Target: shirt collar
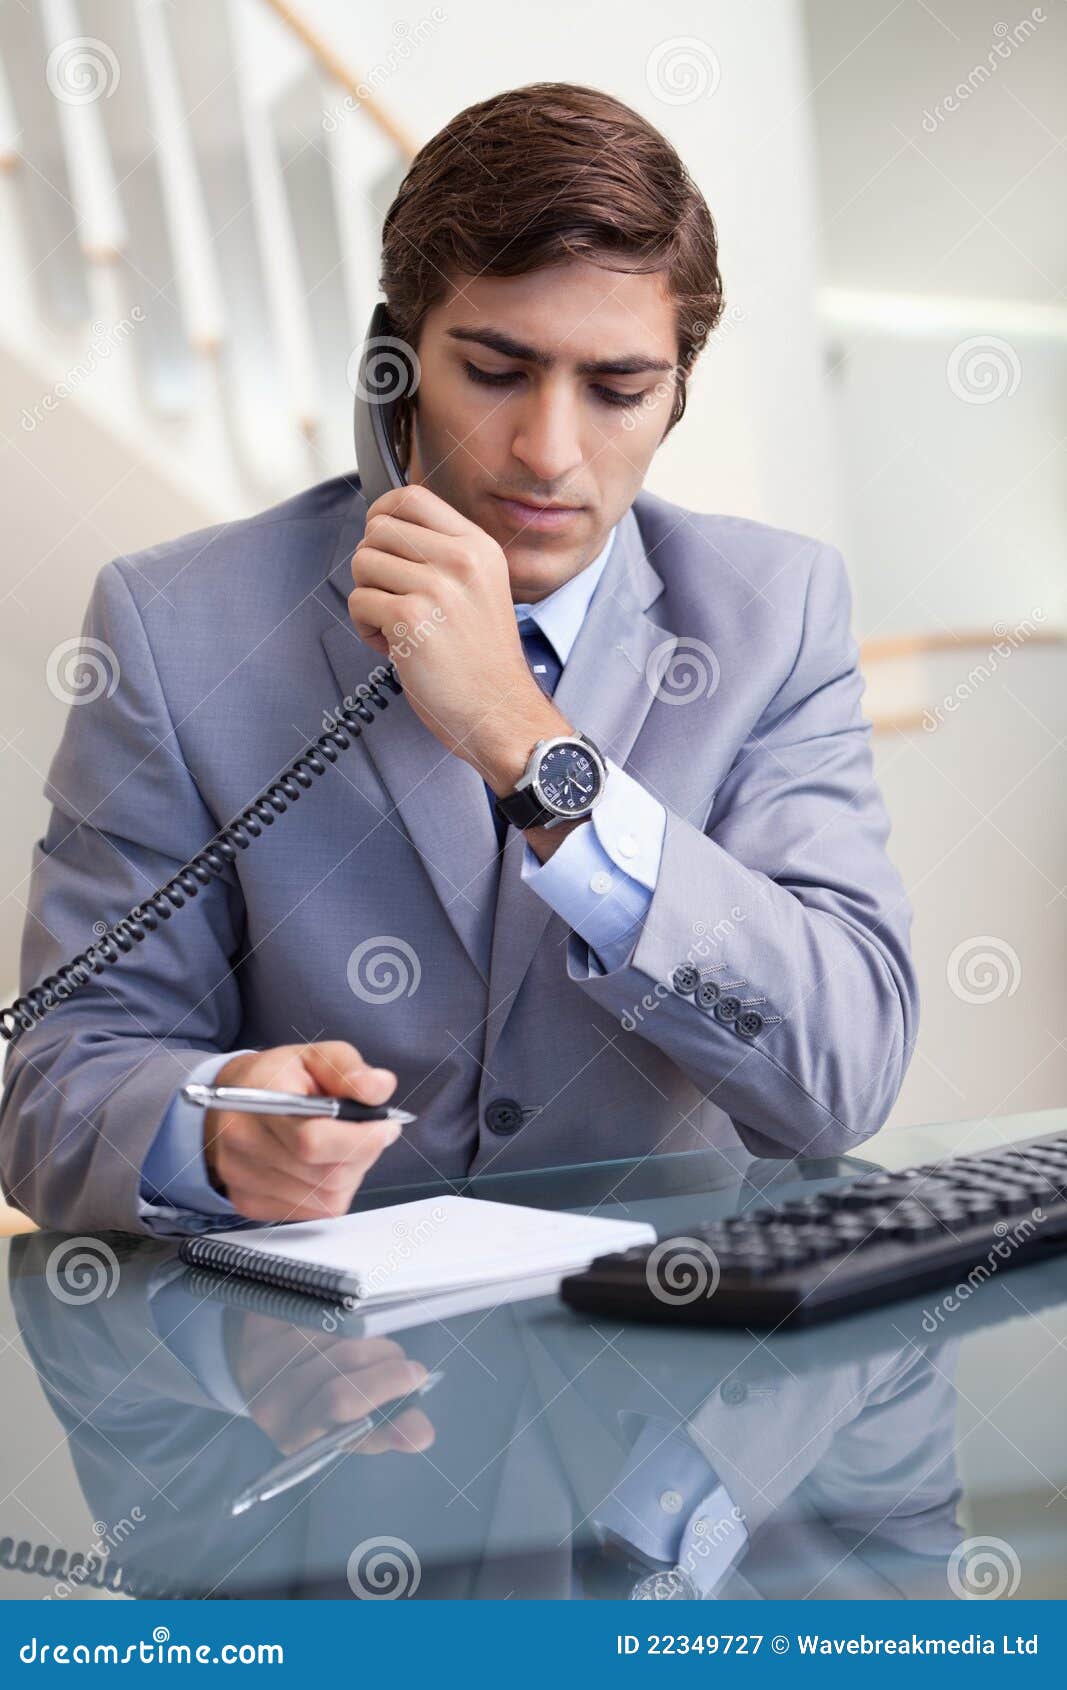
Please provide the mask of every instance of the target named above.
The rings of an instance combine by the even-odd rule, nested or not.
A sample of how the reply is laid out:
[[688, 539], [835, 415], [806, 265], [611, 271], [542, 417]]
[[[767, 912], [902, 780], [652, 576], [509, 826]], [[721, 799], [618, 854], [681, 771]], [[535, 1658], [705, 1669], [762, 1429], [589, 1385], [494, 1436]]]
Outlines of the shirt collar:
[[607, 561], [617, 530], [613, 527], [600, 554], [579, 572], [536, 604], [515, 603], [513, 608], [519, 622], [528, 617], [536, 623], [551, 644], [561, 664], [565, 665], [579, 632], [591, 599]]

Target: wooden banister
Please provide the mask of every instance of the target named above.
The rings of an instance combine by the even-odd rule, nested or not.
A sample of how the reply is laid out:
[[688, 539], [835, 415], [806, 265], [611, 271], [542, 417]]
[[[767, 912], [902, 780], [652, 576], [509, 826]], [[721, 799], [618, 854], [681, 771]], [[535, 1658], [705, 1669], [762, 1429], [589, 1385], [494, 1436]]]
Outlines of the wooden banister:
[[[973, 651], [988, 653], [1008, 634], [987, 630], [963, 630], [877, 637], [860, 642], [861, 667], [883, 661]], [[913, 711], [893, 716], [875, 716], [871, 718], [873, 730], [878, 734], [916, 731], [925, 725], [926, 712]], [[1028, 645], [1054, 646], [1067, 644], [1067, 631], [1054, 629], [1028, 631], [1025, 640], [1019, 639], [1016, 650]]]
[[[861, 659], [866, 662], [971, 649], [989, 651], [998, 641], [1007, 637], [1006, 633], [997, 634], [995, 630], [991, 629], [877, 637], [860, 642]], [[1067, 631], [1050, 629], [1030, 632], [1018, 646], [1038, 644], [1045, 645], [1067, 643]]]
[[419, 148], [404, 126], [396, 121], [385, 107], [351, 68], [343, 62], [334, 50], [286, 0], [263, 0], [278, 18], [308, 49], [325, 75], [345, 91], [391, 141], [405, 159], [411, 160]]

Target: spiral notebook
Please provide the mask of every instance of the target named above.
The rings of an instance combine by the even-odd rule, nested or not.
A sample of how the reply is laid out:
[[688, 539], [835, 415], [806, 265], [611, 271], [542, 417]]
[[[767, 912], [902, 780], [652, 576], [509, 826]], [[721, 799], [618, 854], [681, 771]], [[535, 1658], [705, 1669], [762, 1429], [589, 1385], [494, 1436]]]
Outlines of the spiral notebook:
[[557, 1212], [449, 1195], [324, 1220], [238, 1229], [186, 1239], [178, 1254], [187, 1265], [216, 1270], [330, 1300], [351, 1299], [362, 1307], [462, 1288], [582, 1270], [596, 1257], [655, 1242], [656, 1232], [646, 1223]]

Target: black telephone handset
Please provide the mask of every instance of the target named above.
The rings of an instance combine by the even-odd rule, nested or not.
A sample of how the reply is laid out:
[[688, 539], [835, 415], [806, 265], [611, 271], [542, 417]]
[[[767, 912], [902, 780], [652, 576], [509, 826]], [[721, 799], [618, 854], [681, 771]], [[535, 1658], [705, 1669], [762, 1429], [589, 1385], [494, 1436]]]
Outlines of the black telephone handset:
[[354, 407], [354, 437], [362, 492], [369, 507], [387, 491], [405, 485], [406, 478], [396, 455], [394, 428], [397, 407], [412, 390], [411, 372], [413, 352], [394, 336], [386, 305], [380, 302], [374, 309], [360, 359]]
[[[402, 689], [394, 664], [380, 664], [355, 694], [323, 714], [331, 725], [287, 764], [270, 783], [165, 883], [97, 937], [91, 945], [0, 1012], [0, 1037], [8, 1043], [40, 1022], [49, 1011], [126, 954], [215, 878], [224, 875], [236, 857], [297, 800], [376, 719], [372, 705], [381, 713], [390, 703], [386, 691], [398, 696]], [[361, 354], [354, 407], [354, 434], [361, 489], [369, 506], [386, 491], [406, 483], [393, 443], [397, 405], [412, 392], [418, 373], [412, 350], [393, 336], [386, 306], [381, 302], [374, 310]]]

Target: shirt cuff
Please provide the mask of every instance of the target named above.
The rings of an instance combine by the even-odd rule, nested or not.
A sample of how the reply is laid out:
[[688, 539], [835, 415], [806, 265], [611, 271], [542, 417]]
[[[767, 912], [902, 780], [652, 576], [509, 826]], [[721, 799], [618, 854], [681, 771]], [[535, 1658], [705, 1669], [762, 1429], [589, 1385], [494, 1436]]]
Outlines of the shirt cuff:
[[[184, 1101], [179, 1090], [172, 1100], [141, 1168], [140, 1215], [154, 1230], [203, 1230], [206, 1219], [216, 1225], [218, 1218], [240, 1218], [233, 1205], [210, 1184], [203, 1152], [204, 1111]], [[188, 1076], [184, 1083], [212, 1084], [223, 1067], [240, 1052], [228, 1052], [209, 1055]]]
[[666, 821], [665, 807], [631, 776], [606, 757], [607, 776], [603, 796], [584, 824], [574, 829], [556, 852], [543, 864], [526, 842], [521, 869], [522, 880], [538, 893], [597, 954], [608, 970], [621, 965], [631, 952], [644, 922], [658, 879]]
[[235, 1381], [226, 1353], [224, 1319], [227, 1306], [219, 1300], [195, 1295], [185, 1288], [184, 1271], [181, 1277], [173, 1276], [150, 1291], [150, 1310], [158, 1335], [201, 1387], [222, 1409], [233, 1415], [248, 1415], [247, 1404]]
[[669, 1429], [663, 1421], [645, 1420], [620, 1479], [595, 1516], [596, 1525], [633, 1546], [645, 1558], [683, 1568], [702, 1597], [707, 1598], [721, 1582], [749, 1539], [739, 1511], [714, 1471], [683, 1428]]

